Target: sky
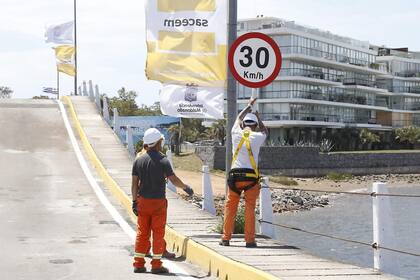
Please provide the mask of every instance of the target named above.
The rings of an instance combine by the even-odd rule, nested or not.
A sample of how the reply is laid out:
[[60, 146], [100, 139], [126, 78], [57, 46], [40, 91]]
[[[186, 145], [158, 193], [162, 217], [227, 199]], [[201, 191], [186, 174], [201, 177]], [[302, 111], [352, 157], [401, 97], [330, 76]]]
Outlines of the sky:
[[[137, 103], [149, 105], [159, 100], [159, 90], [161, 86], [159, 82], [147, 80], [144, 73], [146, 58], [144, 0], [90, 0], [77, 2], [78, 22], [78, 55], [79, 81], [92, 80], [94, 84], [98, 84], [101, 93], [105, 93], [109, 96], [115, 96], [121, 87], [134, 90], [138, 93]], [[420, 51], [420, 0], [292, 0], [238, 0], [238, 18], [252, 18], [260, 15], [277, 17], [325, 30], [336, 34], [391, 47], [407, 47], [411, 50]], [[0, 86], [10, 86], [14, 91], [14, 98], [28, 98], [42, 94], [42, 87], [56, 87], [55, 57], [51, 45], [44, 43], [44, 34], [46, 25], [62, 23], [73, 19], [73, 0], [0, 0], [1, 15], [0, 20]], [[67, 94], [73, 90], [73, 78], [62, 74], [60, 80], [61, 93]]]

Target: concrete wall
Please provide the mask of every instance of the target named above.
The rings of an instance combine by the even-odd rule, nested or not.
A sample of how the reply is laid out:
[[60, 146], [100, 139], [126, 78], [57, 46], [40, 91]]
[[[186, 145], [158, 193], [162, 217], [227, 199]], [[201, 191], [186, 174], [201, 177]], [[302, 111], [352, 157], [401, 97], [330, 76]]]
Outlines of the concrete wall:
[[[315, 176], [323, 176], [330, 172], [349, 173], [356, 175], [378, 174], [399, 173], [420, 173], [420, 153], [408, 151], [404, 153], [373, 153], [365, 154], [361, 153], [323, 154], [319, 153], [318, 148], [300, 147], [262, 147], [260, 152], [259, 165], [262, 173], [269, 174], [282, 174], [290, 176], [306, 177]], [[225, 169], [225, 147], [198, 147], [195, 152], [203, 161], [213, 169]]]

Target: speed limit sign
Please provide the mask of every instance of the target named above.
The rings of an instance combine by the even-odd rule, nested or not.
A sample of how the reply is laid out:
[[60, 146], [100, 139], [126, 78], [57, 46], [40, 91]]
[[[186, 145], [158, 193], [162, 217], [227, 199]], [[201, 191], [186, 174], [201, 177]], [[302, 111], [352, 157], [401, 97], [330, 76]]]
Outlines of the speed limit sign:
[[235, 41], [230, 50], [228, 60], [230, 69], [232, 74], [239, 83], [251, 88], [258, 88], [263, 87], [271, 83], [276, 78], [280, 71], [282, 62], [282, 56], [279, 48], [272, 38], [262, 33], [252, 32], [241, 36]]

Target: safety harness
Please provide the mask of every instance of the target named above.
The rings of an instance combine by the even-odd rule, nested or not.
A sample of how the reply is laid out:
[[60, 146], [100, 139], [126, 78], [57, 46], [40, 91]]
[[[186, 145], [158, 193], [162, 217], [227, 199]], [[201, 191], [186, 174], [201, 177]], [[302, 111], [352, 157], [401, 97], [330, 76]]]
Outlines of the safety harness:
[[[245, 168], [236, 168], [232, 169], [229, 173], [228, 180], [228, 185], [231, 190], [240, 195], [242, 191], [246, 191], [256, 186], [260, 181], [259, 171], [251, 149], [250, 140], [249, 142], [250, 131], [246, 129], [243, 133], [243, 136], [236, 149], [232, 159], [232, 165], [236, 160], [238, 156], [240, 150], [245, 143], [251, 165], [253, 169]], [[236, 187], [236, 182], [245, 182], [248, 181], [252, 183], [240, 189]]]

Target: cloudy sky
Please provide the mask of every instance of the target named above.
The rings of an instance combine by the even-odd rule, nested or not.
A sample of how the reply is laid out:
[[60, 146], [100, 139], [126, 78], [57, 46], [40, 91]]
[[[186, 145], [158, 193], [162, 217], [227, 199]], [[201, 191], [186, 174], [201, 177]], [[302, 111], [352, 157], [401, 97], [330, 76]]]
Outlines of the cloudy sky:
[[[90, 0], [78, 2], [78, 21], [79, 71], [80, 80], [92, 80], [99, 85], [101, 92], [113, 96], [122, 85], [139, 93], [138, 103], [151, 104], [159, 99], [158, 95], [160, 83], [146, 80], [144, 72], [146, 54], [144, 9], [142, 0]], [[282, 18], [333, 32], [337, 34], [392, 47], [408, 47], [412, 50], [420, 50], [419, 22], [420, 16], [420, 0], [307, 0], [238, 0], [238, 18], [250, 18], [260, 14]], [[27, 98], [40, 94], [43, 86], [55, 86], [56, 78], [54, 53], [50, 46], [44, 43], [44, 31], [46, 25], [72, 20], [73, 0], [0, 0], [1, 15], [0, 20], [0, 86], [9, 86], [15, 91], [14, 97]], [[72, 79], [62, 74], [61, 82], [63, 94], [72, 91]]]

